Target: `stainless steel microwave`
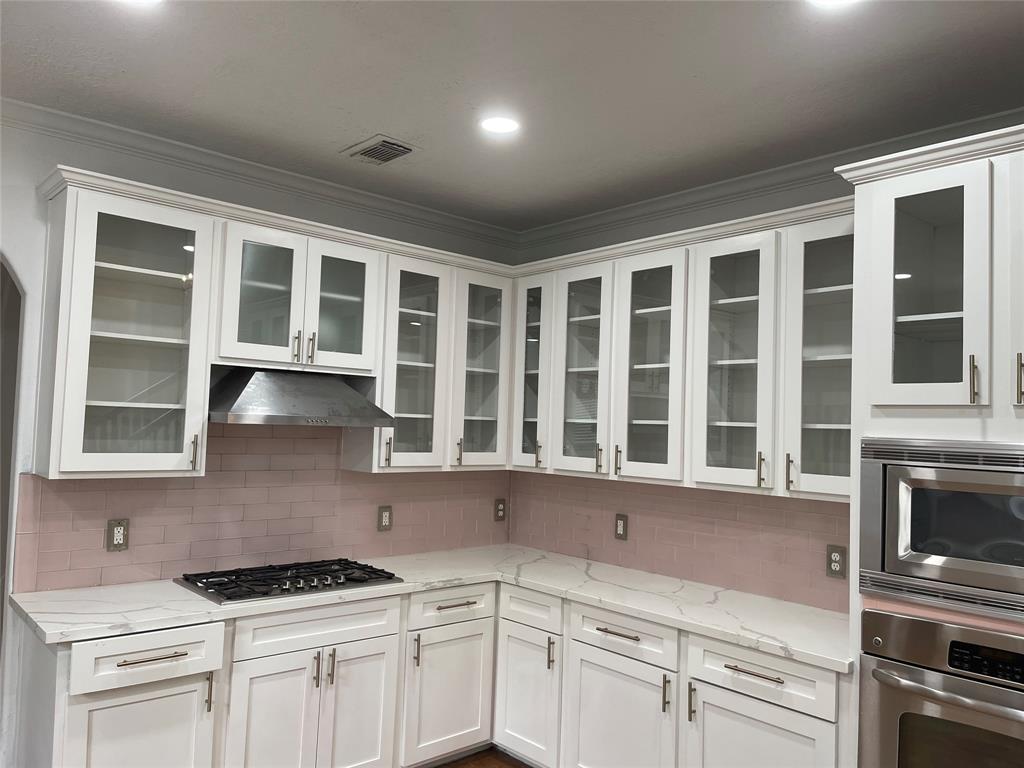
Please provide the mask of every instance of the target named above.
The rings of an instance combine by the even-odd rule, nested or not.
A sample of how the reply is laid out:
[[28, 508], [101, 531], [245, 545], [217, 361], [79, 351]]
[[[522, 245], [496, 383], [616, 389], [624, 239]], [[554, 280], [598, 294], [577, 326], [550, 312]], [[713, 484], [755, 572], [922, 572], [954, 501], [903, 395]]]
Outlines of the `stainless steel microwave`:
[[861, 592], [885, 594], [983, 611], [1024, 616], [1024, 444], [864, 439], [861, 446]]

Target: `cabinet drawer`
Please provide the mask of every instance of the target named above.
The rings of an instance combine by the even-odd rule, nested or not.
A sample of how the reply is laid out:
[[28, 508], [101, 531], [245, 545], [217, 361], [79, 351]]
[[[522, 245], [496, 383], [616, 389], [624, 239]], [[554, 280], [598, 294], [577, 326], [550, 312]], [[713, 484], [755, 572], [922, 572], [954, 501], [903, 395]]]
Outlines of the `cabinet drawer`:
[[330, 645], [398, 633], [401, 598], [393, 598], [369, 600], [288, 611], [240, 619], [236, 621], [233, 657], [235, 661]]
[[758, 651], [714, 640], [691, 636], [689, 641], [688, 662], [688, 673], [691, 677], [702, 680], [788, 708], [834, 722], [837, 715], [837, 676], [835, 672], [818, 668]]
[[678, 671], [678, 634], [677, 630], [618, 613], [573, 603], [570, 618], [571, 637], [577, 640], [618, 653], [673, 671]]
[[408, 625], [410, 629], [419, 629], [494, 616], [495, 588], [493, 583], [472, 585], [434, 590], [411, 595]]
[[499, 616], [551, 633], [562, 634], [562, 598], [538, 592], [513, 585], [501, 584], [499, 596]]
[[71, 650], [69, 693], [75, 695], [146, 683], [219, 669], [223, 661], [224, 623], [214, 623], [72, 643]]

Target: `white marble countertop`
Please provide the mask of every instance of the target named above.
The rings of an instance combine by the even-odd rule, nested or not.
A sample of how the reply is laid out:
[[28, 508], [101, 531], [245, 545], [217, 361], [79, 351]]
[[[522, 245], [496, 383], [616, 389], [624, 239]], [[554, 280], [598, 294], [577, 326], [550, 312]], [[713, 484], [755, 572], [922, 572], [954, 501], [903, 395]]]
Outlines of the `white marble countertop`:
[[237, 618], [244, 616], [490, 581], [511, 583], [589, 605], [603, 607], [707, 637], [711, 637], [845, 673], [851, 670], [848, 618], [846, 614], [515, 545], [498, 545], [373, 559], [373, 565], [395, 572], [404, 582], [356, 589], [220, 605], [170, 580], [18, 594], [11, 596], [12, 603], [45, 643], [59, 643]]

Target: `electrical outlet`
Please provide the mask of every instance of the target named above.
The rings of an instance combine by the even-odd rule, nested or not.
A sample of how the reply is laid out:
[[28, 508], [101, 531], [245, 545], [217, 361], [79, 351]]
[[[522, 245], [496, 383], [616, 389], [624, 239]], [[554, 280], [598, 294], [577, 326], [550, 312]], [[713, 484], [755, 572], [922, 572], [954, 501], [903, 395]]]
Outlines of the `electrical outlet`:
[[121, 551], [128, 548], [128, 535], [129, 523], [128, 519], [111, 519], [107, 521], [106, 534], [106, 551]]
[[839, 545], [827, 545], [826, 550], [826, 572], [827, 576], [835, 578], [845, 579], [847, 574], [847, 548]]
[[615, 517], [615, 527], [614, 538], [621, 540], [628, 540], [628, 515], [619, 513]]
[[494, 506], [494, 520], [498, 522], [502, 522], [506, 520], [507, 511], [506, 500], [502, 498], [495, 499]]
[[388, 505], [379, 506], [377, 512], [377, 530], [382, 532], [391, 530], [393, 525], [393, 513], [392, 506]]

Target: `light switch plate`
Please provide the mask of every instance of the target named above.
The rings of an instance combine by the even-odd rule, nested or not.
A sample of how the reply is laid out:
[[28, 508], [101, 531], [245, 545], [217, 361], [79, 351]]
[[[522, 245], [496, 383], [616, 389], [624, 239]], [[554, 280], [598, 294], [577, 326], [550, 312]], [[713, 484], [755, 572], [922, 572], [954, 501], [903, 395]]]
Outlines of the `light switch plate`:
[[377, 530], [381, 532], [390, 531], [393, 525], [393, 510], [391, 505], [383, 505], [378, 507], [377, 514]]
[[494, 503], [494, 520], [498, 522], [505, 522], [507, 515], [507, 507], [506, 500], [502, 498], [497, 498]]
[[614, 538], [620, 540], [628, 540], [628, 515], [620, 513], [615, 515], [615, 527]]
[[105, 542], [107, 551], [122, 551], [128, 548], [128, 541], [129, 519], [111, 519], [107, 521]]
[[839, 545], [827, 545], [826, 550], [826, 575], [833, 578], [845, 579], [847, 575], [847, 548]]

